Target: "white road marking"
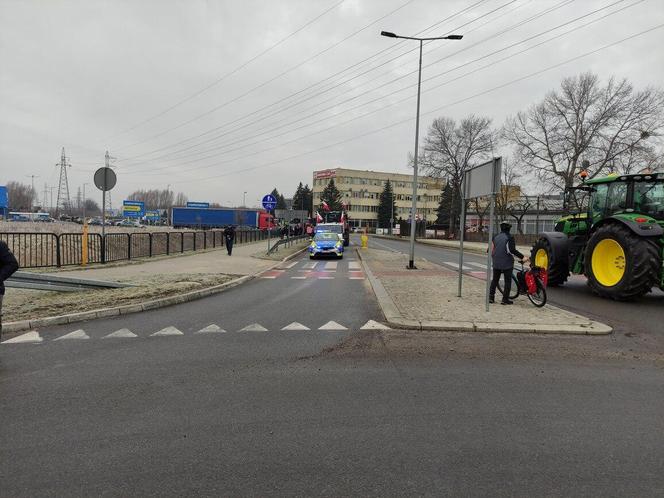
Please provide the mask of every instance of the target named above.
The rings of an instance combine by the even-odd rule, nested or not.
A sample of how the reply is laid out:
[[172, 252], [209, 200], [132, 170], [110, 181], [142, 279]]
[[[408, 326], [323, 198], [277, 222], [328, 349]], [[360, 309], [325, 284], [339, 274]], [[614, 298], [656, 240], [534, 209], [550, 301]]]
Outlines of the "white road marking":
[[324, 271], [335, 271], [337, 270], [338, 262], [334, 261], [332, 262], [327, 262], [325, 265]]
[[83, 329], [79, 329], [57, 338], [56, 337], [55, 341], [72, 339], [75, 340], [80, 340], [91, 339]]
[[322, 276], [318, 277], [318, 279], [322, 279], [326, 280], [333, 279], [336, 277], [330, 276]]
[[318, 328], [318, 330], [348, 330], [347, 328], [338, 323], [334, 321], [330, 321]]
[[253, 323], [241, 329], [240, 328], [240, 332], [266, 332], [269, 330], [257, 323]]
[[265, 279], [275, 279], [278, 277], [274, 276], [263, 276], [260, 278]]
[[31, 331], [14, 338], [3, 341], [2, 344], [23, 343], [39, 343], [43, 341], [43, 339], [37, 331]]
[[103, 337], [104, 338], [133, 338], [137, 337], [137, 335], [127, 328], [123, 328], [114, 332]]
[[369, 320], [366, 324], [361, 327], [360, 330], [390, 330], [390, 327], [387, 326], [378, 322], [371, 320]]
[[485, 269], [487, 268], [486, 264], [470, 262], [466, 263], [469, 265], [473, 265], [473, 266]]
[[211, 324], [203, 328], [196, 332], [197, 334], [200, 333], [225, 333], [226, 331], [215, 324]]
[[291, 279], [305, 279], [308, 277], [304, 276], [292, 276]]
[[[443, 261], [443, 264], [450, 266], [453, 268], [458, 270], [458, 262], [455, 262]], [[467, 266], [463, 265], [462, 268], [462, 270], [471, 270], [471, 268]]]
[[292, 330], [307, 331], [311, 329], [302, 324], [298, 322], [292, 322], [292, 323], [282, 328], [281, 330]]
[[183, 335], [185, 334], [175, 327], [171, 326], [168, 326], [150, 335], [153, 336], [178, 336]]
[[350, 261], [349, 264], [349, 270], [361, 270], [361, 266], [359, 262], [357, 261]]
[[298, 261], [294, 261], [296, 262], [293, 262], [285, 266], [284, 268], [289, 269], [293, 267], [298, 264]]
[[349, 280], [365, 280], [365, 277], [363, 276], [351, 276], [350, 275]]
[[314, 261], [310, 261], [312, 262], [308, 262], [302, 267], [305, 268], [310, 269], [314, 269], [316, 266], [318, 262]]

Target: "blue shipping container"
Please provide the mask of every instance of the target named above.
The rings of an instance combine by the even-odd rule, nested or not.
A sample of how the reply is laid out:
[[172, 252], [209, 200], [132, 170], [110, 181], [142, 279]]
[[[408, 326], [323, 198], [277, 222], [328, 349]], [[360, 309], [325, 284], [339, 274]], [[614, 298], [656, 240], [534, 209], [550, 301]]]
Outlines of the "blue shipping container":
[[176, 207], [172, 209], [172, 223], [173, 227], [207, 228], [216, 228], [223, 227], [227, 225], [238, 225], [256, 227], [258, 226], [258, 211], [252, 210], [242, 210], [211, 208], [198, 208]]

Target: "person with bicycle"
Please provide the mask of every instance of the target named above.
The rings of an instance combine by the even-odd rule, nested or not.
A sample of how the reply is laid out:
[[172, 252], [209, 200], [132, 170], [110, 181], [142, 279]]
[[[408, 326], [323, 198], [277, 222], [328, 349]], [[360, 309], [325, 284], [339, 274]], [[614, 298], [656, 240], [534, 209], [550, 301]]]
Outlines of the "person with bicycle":
[[504, 289], [503, 298], [501, 304], [506, 305], [510, 305], [514, 303], [509, 298], [512, 282], [512, 277], [514, 266], [514, 256], [518, 257], [521, 264], [530, 260], [517, 250], [514, 238], [510, 232], [512, 225], [506, 221], [500, 222], [500, 233], [493, 238], [492, 251], [492, 255], [493, 277], [490, 286], [490, 292], [489, 303], [495, 303], [495, 294], [501, 275], [504, 276]]

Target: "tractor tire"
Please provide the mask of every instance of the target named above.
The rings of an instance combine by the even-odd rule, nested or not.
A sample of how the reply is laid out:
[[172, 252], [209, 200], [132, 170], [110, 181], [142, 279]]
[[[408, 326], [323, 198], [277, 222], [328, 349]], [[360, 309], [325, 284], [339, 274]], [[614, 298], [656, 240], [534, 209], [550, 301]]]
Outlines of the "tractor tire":
[[566, 256], [564, 259], [561, 255], [555, 254], [549, 241], [545, 238], [540, 238], [533, 246], [531, 250], [531, 264], [545, 268], [548, 274], [548, 286], [558, 286], [563, 284], [567, 281], [569, 274], [569, 267]]
[[630, 300], [641, 296], [647, 293], [656, 285], [661, 261], [656, 238], [639, 237], [624, 225], [617, 223], [609, 223], [599, 228], [591, 237], [585, 251], [585, 271], [591, 290], [600, 296], [620, 301]]

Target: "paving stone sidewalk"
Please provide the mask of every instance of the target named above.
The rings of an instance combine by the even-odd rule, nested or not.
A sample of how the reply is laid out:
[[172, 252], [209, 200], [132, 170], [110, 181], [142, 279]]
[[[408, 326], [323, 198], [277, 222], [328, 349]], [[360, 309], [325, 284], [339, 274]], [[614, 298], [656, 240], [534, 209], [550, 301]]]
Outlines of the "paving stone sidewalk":
[[612, 332], [610, 327], [582, 316], [547, 304], [544, 308], [535, 308], [525, 296], [519, 296], [513, 306], [503, 306], [498, 303], [491, 305], [489, 314], [485, 312], [485, 280], [479, 276], [464, 275], [462, 298], [457, 297], [458, 274], [426, 260], [416, 260], [417, 270], [407, 270], [408, 255], [373, 249], [358, 249], [358, 253], [387, 321], [394, 327], [435, 330], [501, 332], [589, 334], [606, 334]]

